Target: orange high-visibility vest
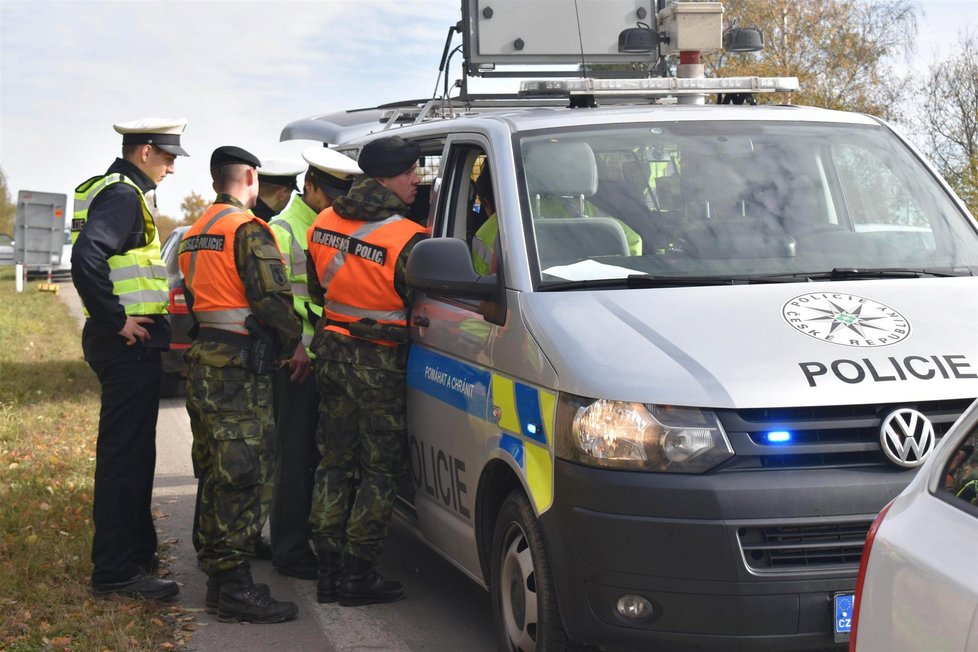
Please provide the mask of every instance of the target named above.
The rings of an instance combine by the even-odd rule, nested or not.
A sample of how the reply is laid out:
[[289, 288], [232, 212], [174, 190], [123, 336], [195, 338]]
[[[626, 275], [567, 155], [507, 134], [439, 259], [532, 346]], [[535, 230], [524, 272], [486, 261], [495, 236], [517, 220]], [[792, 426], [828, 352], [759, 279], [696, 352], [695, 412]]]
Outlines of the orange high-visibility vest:
[[[348, 323], [366, 319], [393, 326], [407, 327], [407, 308], [394, 286], [396, 261], [409, 241], [416, 235], [425, 231], [423, 227], [400, 215], [377, 221], [363, 221], [343, 218], [330, 207], [320, 213], [308, 232], [309, 252], [314, 261], [317, 275], [322, 286], [326, 290], [324, 312], [327, 319], [325, 329], [353, 337], [348, 329], [335, 322]], [[370, 340], [382, 345], [395, 346], [394, 342], [382, 340]]]
[[228, 204], [214, 204], [202, 215], [186, 233], [180, 245], [179, 256], [179, 265], [187, 286], [194, 297], [193, 312], [201, 327], [220, 329], [243, 334], [249, 333], [244, 325], [245, 319], [252, 314], [235, 260], [234, 244], [236, 231], [242, 225], [253, 220], [274, 236], [265, 222], [235, 206]]

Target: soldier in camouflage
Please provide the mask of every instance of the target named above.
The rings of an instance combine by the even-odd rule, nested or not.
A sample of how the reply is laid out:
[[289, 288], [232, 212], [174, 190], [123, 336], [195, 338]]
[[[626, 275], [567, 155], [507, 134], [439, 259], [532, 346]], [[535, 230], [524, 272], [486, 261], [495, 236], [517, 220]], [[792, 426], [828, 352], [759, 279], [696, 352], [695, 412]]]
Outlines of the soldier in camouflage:
[[257, 158], [238, 147], [220, 147], [211, 158], [211, 171], [218, 194], [215, 204], [188, 230], [180, 246], [179, 261], [185, 279], [188, 301], [200, 330], [185, 357], [188, 363], [187, 406], [194, 438], [192, 452], [195, 475], [199, 481], [198, 564], [208, 576], [207, 608], [223, 621], [280, 622], [296, 617], [296, 604], [274, 600], [264, 586], [253, 583], [248, 561], [270, 500], [270, 487], [266, 481], [274, 460], [274, 421], [272, 411], [272, 375], [282, 357], [295, 352], [302, 326], [292, 310], [292, 297], [280, 252], [270, 228], [246, 211], [257, 197]]
[[317, 468], [310, 527], [320, 566], [317, 593], [318, 602], [335, 602], [349, 606], [397, 600], [405, 595], [400, 583], [383, 579], [374, 568], [386, 538], [399, 476], [407, 470], [406, 381], [407, 313], [413, 296], [405, 281], [406, 260], [412, 247], [425, 236], [423, 228], [404, 217], [417, 194], [419, 146], [396, 136], [367, 143], [358, 159], [365, 176], [358, 177], [346, 196], [337, 199], [332, 207], [322, 212], [309, 230], [310, 254], [316, 269], [308, 278], [311, 299], [325, 308], [312, 342], [317, 388], [321, 397], [317, 442], [323, 458]]

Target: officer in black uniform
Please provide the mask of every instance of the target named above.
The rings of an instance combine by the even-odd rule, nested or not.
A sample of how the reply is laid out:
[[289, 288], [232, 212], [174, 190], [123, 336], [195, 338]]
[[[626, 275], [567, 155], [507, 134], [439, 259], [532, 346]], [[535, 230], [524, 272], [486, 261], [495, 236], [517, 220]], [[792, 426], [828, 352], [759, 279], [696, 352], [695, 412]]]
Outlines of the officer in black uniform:
[[[122, 158], [117, 158], [105, 174], [87, 180], [76, 191], [71, 268], [73, 281], [87, 314], [82, 337], [83, 354], [101, 383], [101, 408], [97, 443], [93, 506], [92, 591], [95, 596], [121, 595], [149, 599], [172, 599], [179, 591], [177, 583], [154, 576], [158, 562], [156, 533], [150, 508], [156, 459], [155, 443], [161, 375], [161, 351], [169, 347], [170, 329], [164, 316], [167, 286], [159, 252], [160, 242], [154, 223], [156, 185], [174, 170], [175, 157], [188, 155], [180, 145], [180, 136], [186, 125], [186, 120], [147, 119], [113, 126], [123, 137]], [[150, 290], [130, 293], [121, 282], [125, 276], [139, 275]]]
[[258, 169], [259, 181], [259, 194], [255, 204], [251, 211], [255, 216], [267, 222], [284, 210], [289, 203], [293, 192], [298, 192], [297, 175], [303, 172], [305, 168], [302, 164], [288, 159], [270, 158], [265, 158], [261, 160], [262, 167]]

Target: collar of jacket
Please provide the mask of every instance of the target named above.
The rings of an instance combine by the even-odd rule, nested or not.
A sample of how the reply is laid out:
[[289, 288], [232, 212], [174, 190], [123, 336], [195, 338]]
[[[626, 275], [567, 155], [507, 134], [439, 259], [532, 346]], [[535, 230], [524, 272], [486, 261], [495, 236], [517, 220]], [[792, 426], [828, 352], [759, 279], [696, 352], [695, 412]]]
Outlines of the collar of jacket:
[[157, 187], [155, 183], [133, 163], [123, 158], [117, 158], [108, 169], [106, 174], [120, 173], [130, 179], [144, 194]]
[[408, 206], [401, 201], [394, 193], [380, 185], [373, 177], [361, 176], [354, 183], [347, 194], [336, 199], [333, 204], [334, 210], [342, 217], [353, 220], [374, 221], [379, 221], [397, 214], [402, 215], [408, 215]]
[[228, 204], [239, 208], [243, 210], [243, 211], [248, 209], [238, 198], [226, 193], [219, 193], [214, 202], [216, 204]]

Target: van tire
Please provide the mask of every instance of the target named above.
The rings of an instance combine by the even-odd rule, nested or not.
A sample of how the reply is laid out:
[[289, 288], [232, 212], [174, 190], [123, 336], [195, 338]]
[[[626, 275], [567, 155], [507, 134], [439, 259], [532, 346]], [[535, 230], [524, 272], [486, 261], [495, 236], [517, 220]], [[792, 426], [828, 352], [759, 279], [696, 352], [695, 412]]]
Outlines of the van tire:
[[501, 507], [495, 524], [492, 545], [490, 592], [498, 649], [513, 652], [564, 652], [584, 649], [569, 640], [562, 624], [541, 531], [528, 498], [522, 490], [514, 490], [507, 497]]

